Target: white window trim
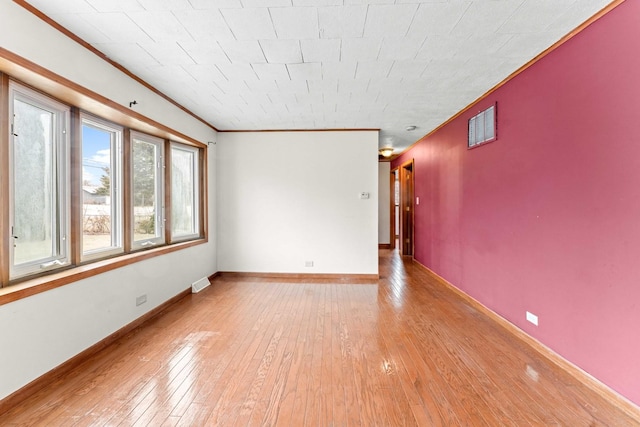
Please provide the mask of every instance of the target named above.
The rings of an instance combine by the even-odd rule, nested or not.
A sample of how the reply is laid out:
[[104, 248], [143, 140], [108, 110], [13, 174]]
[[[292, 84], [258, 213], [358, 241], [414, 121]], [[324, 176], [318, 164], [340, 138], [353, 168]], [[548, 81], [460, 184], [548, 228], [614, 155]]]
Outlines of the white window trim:
[[[81, 250], [81, 257], [82, 261], [86, 261], [105, 257], [111, 255], [119, 254], [124, 252], [124, 246], [123, 177], [122, 161], [123, 157], [122, 144], [124, 131], [122, 127], [108, 121], [86, 113], [80, 113], [81, 128], [86, 122], [89, 126], [113, 133], [115, 137], [111, 142], [110, 152], [111, 162], [111, 175], [110, 179], [111, 187], [111, 203], [112, 227], [116, 229], [115, 234], [112, 228], [112, 242], [114, 240], [113, 246], [87, 251]], [[84, 239], [81, 232], [79, 244], [83, 247]], [[82, 149], [84, 143], [81, 136], [80, 144]], [[80, 212], [79, 218], [83, 218], [83, 213]], [[83, 207], [82, 203], [79, 203], [81, 210]]]
[[[194, 183], [193, 192], [193, 224], [194, 233], [176, 235], [172, 226], [171, 233], [172, 242], [194, 239], [200, 237], [201, 211], [200, 206], [201, 200], [200, 191], [200, 150], [196, 147], [194, 147], [183, 144], [172, 142], [171, 145], [171, 149], [180, 150], [194, 154], [193, 159], [193, 174], [192, 178]], [[174, 212], [171, 213], [173, 219]]]
[[131, 142], [130, 146], [131, 150], [130, 156], [131, 160], [131, 166], [133, 169], [134, 163], [133, 145], [136, 140], [152, 144], [157, 146], [159, 154], [159, 159], [157, 159], [155, 172], [156, 176], [155, 182], [156, 186], [155, 190], [158, 197], [154, 223], [156, 227], [160, 227], [159, 235], [153, 238], [149, 238], [140, 240], [135, 240], [135, 223], [134, 200], [135, 196], [134, 191], [133, 170], [131, 176], [131, 230], [131, 250], [149, 249], [161, 245], [165, 243], [165, 203], [164, 180], [165, 182], [164, 171], [165, 165], [164, 140], [160, 138], [155, 137], [139, 132], [131, 131], [130, 138]]
[[[497, 140], [497, 103], [495, 103], [468, 120], [468, 148], [470, 149]], [[478, 124], [482, 130], [482, 139], [476, 131]], [[487, 136], [487, 124], [493, 133], [489, 136]], [[489, 117], [490, 121], [487, 121], [487, 117]]]
[[11, 81], [9, 85], [9, 117], [11, 124], [9, 131], [11, 143], [9, 147], [10, 205], [9, 223], [11, 232], [15, 223], [14, 202], [15, 193], [14, 172], [13, 131], [14, 99], [35, 104], [40, 108], [47, 110], [54, 114], [55, 120], [54, 127], [55, 169], [54, 199], [57, 203], [56, 210], [56, 229], [52, 231], [52, 241], [57, 243], [60, 251], [57, 255], [18, 265], [14, 265], [14, 251], [12, 246], [9, 253], [10, 276], [11, 280], [64, 267], [70, 265], [70, 200], [69, 196], [70, 178], [70, 107], [40, 93]]

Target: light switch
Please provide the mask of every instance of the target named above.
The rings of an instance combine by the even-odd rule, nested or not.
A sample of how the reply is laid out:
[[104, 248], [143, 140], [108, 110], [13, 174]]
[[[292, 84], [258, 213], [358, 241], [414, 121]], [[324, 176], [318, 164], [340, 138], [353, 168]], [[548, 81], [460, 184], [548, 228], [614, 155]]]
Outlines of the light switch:
[[361, 200], [362, 199], [369, 199], [369, 193], [367, 192], [361, 192], [359, 196]]

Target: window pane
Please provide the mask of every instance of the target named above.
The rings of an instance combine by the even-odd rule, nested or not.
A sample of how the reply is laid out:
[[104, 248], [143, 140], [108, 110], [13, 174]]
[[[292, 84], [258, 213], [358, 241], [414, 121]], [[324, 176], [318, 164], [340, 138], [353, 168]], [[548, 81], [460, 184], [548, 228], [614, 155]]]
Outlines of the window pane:
[[476, 142], [479, 143], [485, 141], [485, 134], [484, 121], [485, 117], [484, 112], [479, 114], [476, 116], [475, 127], [476, 125], [475, 134]]
[[132, 144], [133, 152], [133, 189], [134, 241], [140, 241], [162, 237], [162, 210], [161, 179], [158, 175], [158, 167], [161, 161], [161, 144], [138, 139], [134, 139]]
[[468, 140], [468, 146], [471, 147], [475, 145], [477, 141], [476, 138], [475, 125], [476, 121], [476, 117], [472, 117], [474, 118], [469, 119]]
[[489, 140], [495, 138], [495, 123], [494, 108], [493, 106], [485, 111], [485, 140]]
[[171, 193], [172, 209], [171, 213], [172, 225], [172, 237], [182, 237], [198, 234], [198, 186], [197, 157], [198, 153], [196, 149], [173, 147], [171, 157], [172, 192]]
[[13, 235], [17, 237], [14, 241], [14, 265], [26, 263], [57, 256], [60, 250], [54, 242], [57, 231], [57, 225], [55, 183], [55, 157], [54, 130], [55, 118], [53, 113], [20, 100], [15, 100], [14, 105], [13, 169], [14, 173]]
[[84, 118], [82, 126], [82, 231], [82, 243], [83, 255], [110, 252], [121, 248], [122, 232], [120, 211], [121, 207], [120, 184], [120, 168], [117, 154], [119, 150], [121, 138], [121, 131]]

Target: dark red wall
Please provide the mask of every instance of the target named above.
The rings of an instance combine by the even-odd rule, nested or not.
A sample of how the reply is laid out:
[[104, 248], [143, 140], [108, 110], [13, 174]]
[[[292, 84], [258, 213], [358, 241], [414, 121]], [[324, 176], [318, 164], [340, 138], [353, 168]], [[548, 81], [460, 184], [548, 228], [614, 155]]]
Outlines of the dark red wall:
[[[465, 292], [620, 393], [640, 405], [640, 1], [628, 0], [432, 135], [424, 139], [392, 164], [392, 168], [415, 158], [415, 191], [421, 202], [415, 209], [415, 258]], [[496, 101], [498, 105], [498, 140], [471, 150], [466, 149], [468, 119]], [[540, 316], [538, 328], [525, 321], [525, 310]]]

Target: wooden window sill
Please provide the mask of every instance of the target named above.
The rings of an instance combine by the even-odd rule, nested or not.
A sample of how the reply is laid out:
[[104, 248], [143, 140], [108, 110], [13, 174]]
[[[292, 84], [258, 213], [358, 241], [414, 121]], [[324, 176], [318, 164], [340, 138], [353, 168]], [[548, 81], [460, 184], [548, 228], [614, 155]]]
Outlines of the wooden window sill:
[[207, 243], [207, 238], [167, 245], [162, 247], [147, 250], [123, 255], [75, 267], [54, 273], [20, 282], [0, 289], [0, 306], [12, 302], [71, 283], [148, 259], [191, 247], [202, 244]]

